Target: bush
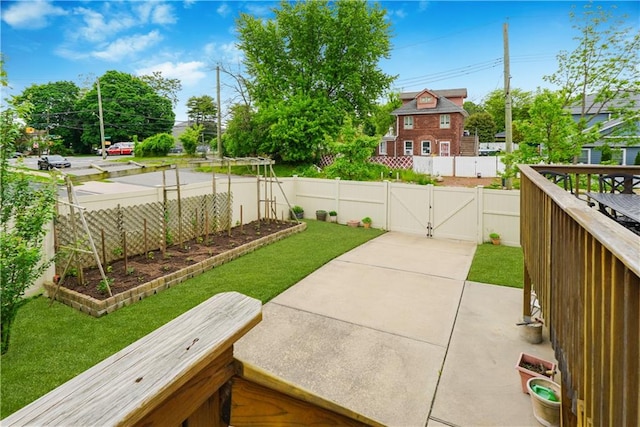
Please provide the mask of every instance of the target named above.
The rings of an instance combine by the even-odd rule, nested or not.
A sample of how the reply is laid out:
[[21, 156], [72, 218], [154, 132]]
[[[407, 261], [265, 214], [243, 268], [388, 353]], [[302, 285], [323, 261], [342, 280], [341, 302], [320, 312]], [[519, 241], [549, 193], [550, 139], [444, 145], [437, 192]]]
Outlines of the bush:
[[172, 135], [165, 133], [161, 133], [147, 138], [141, 142], [136, 142], [135, 147], [135, 157], [153, 157], [166, 156], [174, 145], [175, 141]]
[[635, 158], [634, 163], [634, 165], [640, 165], [640, 151], [638, 151]]

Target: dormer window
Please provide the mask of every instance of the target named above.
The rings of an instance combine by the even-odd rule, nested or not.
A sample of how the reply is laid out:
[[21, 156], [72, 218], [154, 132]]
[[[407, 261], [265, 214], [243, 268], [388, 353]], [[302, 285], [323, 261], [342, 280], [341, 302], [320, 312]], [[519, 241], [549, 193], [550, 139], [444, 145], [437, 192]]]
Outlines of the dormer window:
[[421, 104], [425, 104], [430, 103], [434, 100], [433, 99], [431, 96], [423, 96], [421, 97], [420, 97], [419, 101]]

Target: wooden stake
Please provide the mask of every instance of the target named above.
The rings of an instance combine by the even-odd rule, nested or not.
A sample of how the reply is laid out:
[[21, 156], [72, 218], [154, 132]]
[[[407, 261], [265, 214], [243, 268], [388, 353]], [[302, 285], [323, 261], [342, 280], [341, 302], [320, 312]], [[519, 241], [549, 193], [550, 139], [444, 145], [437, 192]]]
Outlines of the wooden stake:
[[209, 213], [208, 209], [206, 210], [205, 211], [205, 242], [209, 241], [208, 240], [209, 232]]
[[101, 229], [101, 238], [102, 250], [102, 254], [103, 264], [107, 265], [105, 238], [105, 234], [104, 229]]
[[178, 235], [179, 233], [178, 240], [181, 247], [183, 243], [182, 222], [182, 215], [181, 196], [180, 183], [179, 172], [179, 168], [177, 164], [175, 169], [176, 173], [177, 196], [178, 210], [178, 218], [179, 222], [178, 227]]
[[232, 224], [232, 220], [231, 193], [231, 165], [229, 160], [228, 163], [228, 174], [227, 178], [228, 182], [227, 189], [227, 197], [228, 219], [228, 233], [230, 237], [231, 235]]
[[147, 220], [148, 219], [144, 218], [144, 256], [146, 257], [148, 253], [148, 237], [147, 224]]
[[123, 231], [122, 235], [122, 239], [124, 256], [124, 265], [125, 273], [127, 272], [128, 268], [127, 240], [126, 235], [126, 231]]

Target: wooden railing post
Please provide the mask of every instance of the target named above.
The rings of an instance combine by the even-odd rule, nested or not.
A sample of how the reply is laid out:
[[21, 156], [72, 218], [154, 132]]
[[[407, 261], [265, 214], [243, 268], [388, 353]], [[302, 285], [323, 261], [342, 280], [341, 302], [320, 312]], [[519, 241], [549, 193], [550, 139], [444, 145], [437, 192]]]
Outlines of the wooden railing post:
[[532, 291], [531, 279], [526, 263], [524, 263], [523, 270], [523, 317], [522, 321], [527, 323], [531, 322], [531, 289]]

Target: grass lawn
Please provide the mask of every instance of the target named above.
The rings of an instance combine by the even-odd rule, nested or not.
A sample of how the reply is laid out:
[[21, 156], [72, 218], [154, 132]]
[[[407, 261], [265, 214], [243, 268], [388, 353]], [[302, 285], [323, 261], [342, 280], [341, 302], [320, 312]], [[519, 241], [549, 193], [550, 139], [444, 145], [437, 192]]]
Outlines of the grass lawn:
[[467, 280], [476, 282], [500, 285], [519, 288], [523, 288], [523, 255], [522, 248], [486, 243], [478, 246], [469, 272]]
[[156, 295], [96, 319], [55, 301], [50, 308], [48, 298], [34, 297], [20, 309], [13, 327], [9, 352], [1, 357], [1, 418], [5, 417], [92, 366], [219, 292], [236, 291], [260, 300], [265, 303], [334, 258], [383, 233], [376, 229], [354, 228], [309, 220], [307, 230], [265, 247]]

